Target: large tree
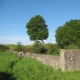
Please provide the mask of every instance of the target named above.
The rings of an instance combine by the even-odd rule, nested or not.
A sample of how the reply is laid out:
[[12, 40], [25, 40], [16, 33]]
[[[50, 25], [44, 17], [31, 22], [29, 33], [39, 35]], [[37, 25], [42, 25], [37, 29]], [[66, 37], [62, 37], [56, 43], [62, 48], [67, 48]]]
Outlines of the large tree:
[[79, 48], [80, 46], [80, 20], [69, 20], [71, 21], [67, 22], [62, 26], [58, 27], [58, 29], [56, 31], [56, 36], [55, 34], [56, 40], [56, 41], [60, 47], [65, 48], [63, 47], [67, 46], [71, 44], [74, 44], [78, 46]]
[[39, 15], [35, 15], [37, 16], [32, 17], [26, 25], [28, 36], [29, 34], [30, 40], [41, 40], [44, 44], [44, 41], [42, 41], [48, 38], [48, 28], [47, 27], [49, 26], [47, 26], [45, 21], [43, 17]]

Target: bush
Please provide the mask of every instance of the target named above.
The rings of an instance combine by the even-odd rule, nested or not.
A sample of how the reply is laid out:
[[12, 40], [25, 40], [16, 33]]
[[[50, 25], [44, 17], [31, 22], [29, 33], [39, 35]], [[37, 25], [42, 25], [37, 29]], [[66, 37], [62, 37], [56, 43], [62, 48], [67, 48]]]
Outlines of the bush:
[[6, 46], [10, 47], [10, 48], [13, 52], [17, 46], [17, 44], [9, 44]]
[[50, 53], [54, 52], [55, 49], [53, 48], [53, 44], [48, 44], [48, 54], [52, 54]]
[[59, 47], [57, 44], [53, 44], [49, 43], [50, 44], [46, 44], [43, 46], [47, 49], [47, 53], [45, 54], [51, 54], [49, 55], [53, 54], [54, 51], [60, 48]]
[[39, 42], [41, 41], [35, 41], [34, 45], [32, 45], [32, 52], [37, 53], [46, 53], [46, 50], [42, 44], [42, 43]]
[[64, 47], [64, 49], [79, 49], [79, 47], [78, 46], [74, 44], [70, 44], [70, 45]]
[[7, 50], [11, 50], [10, 49], [9, 47], [4, 45], [0, 45], [0, 51], [2, 52], [3, 50], [3, 52]]
[[57, 49], [51, 54], [54, 55], [60, 56], [60, 50], [62, 49]]
[[26, 46], [28, 47], [24, 46], [23, 48], [23, 52], [26, 53], [27, 52], [31, 52], [31, 46]]
[[23, 49], [23, 45], [22, 47], [21, 42], [18, 42], [17, 44], [17, 48], [16, 46], [15, 51], [22, 51]]

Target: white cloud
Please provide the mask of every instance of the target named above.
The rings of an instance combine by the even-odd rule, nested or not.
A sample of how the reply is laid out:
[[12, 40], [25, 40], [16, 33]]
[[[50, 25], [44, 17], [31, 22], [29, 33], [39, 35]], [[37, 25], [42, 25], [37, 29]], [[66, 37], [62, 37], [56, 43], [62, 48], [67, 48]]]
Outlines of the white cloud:
[[6, 37], [0, 37], [0, 44], [17, 44], [17, 42], [20, 42], [25, 45], [29, 45], [30, 43], [30, 39], [26, 36], [8, 36]]

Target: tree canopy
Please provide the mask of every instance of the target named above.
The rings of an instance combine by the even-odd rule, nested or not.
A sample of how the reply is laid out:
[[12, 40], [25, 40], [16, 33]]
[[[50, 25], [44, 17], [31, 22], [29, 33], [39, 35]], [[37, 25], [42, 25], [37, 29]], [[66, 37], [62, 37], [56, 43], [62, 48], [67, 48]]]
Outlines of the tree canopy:
[[47, 27], [49, 26], [47, 26], [45, 21], [42, 16], [38, 15], [37, 15], [33, 17], [32, 17], [26, 25], [28, 36], [29, 34], [30, 40], [41, 40], [43, 43], [43, 39], [44, 40], [48, 38], [48, 28]]
[[65, 23], [63, 26], [59, 26], [57, 30], [56, 31], [56, 36], [55, 34], [56, 40], [56, 41], [61, 48], [65, 48], [63, 47], [67, 46], [71, 44], [74, 44], [78, 46], [79, 48], [80, 46], [80, 20], [70, 20], [70, 21]]

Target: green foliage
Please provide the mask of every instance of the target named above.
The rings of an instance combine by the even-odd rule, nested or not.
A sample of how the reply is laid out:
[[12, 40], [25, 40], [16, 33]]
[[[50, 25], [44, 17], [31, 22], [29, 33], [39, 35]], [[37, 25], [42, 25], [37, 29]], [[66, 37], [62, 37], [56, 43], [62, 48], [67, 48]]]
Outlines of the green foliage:
[[4, 51], [3, 52], [7, 50], [11, 50], [10, 49], [9, 47], [4, 45], [0, 45], [0, 51]]
[[64, 49], [79, 49], [79, 47], [74, 44], [70, 44], [70, 45], [64, 47]]
[[[45, 49], [47, 49], [46, 55], [47, 54], [52, 55], [57, 54], [55, 55], [59, 54], [59, 50], [58, 52], [59, 46], [57, 44], [53, 44], [49, 43], [50, 44], [46, 44], [44, 45]], [[56, 52], [58, 53], [55, 53]]]
[[53, 44], [49, 44], [47, 45], [48, 49], [47, 47], [48, 51], [48, 54], [52, 54], [50, 53], [54, 52], [55, 48], [54, 50]]
[[33, 46], [32, 44], [32, 52], [37, 53], [46, 53], [46, 50], [42, 44], [43, 43], [39, 43], [41, 42], [36, 40], [34, 44]]
[[38, 15], [36, 15], [36, 16], [31, 18], [30, 21], [26, 24], [27, 32], [30, 38], [30, 40], [42, 40], [42, 41], [48, 38], [48, 29], [46, 23], [45, 25], [45, 21], [42, 16]]
[[24, 53], [28, 52], [37, 53], [43, 54], [54, 55], [59, 55], [60, 50], [60, 46], [59, 48], [58, 44], [53, 44], [49, 43], [47, 44], [43, 44], [39, 41], [36, 40], [33, 45], [29, 46], [31, 45], [27, 46], [25, 46], [23, 47], [23, 51]]
[[79, 48], [80, 46], [80, 20], [69, 20], [71, 21], [67, 22], [62, 26], [58, 27], [58, 29], [56, 31], [56, 36], [55, 34], [56, 40], [57, 42], [60, 47], [63, 48], [66, 46], [71, 45], [69, 44], [74, 44], [78, 46]]
[[17, 51], [22, 51], [23, 49], [23, 45], [22, 47], [21, 42], [18, 42], [17, 45], [18, 46], [14, 49]]
[[23, 52], [26, 53], [27, 52], [31, 52], [32, 50], [31, 46], [24, 46], [23, 48]]
[[61, 49], [59, 47], [58, 49], [54, 49], [56, 50], [51, 54], [55, 56], [60, 56], [60, 51]]
[[17, 46], [17, 44], [6, 44], [5, 46], [11, 47], [10, 48], [13, 52]]
[[54, 55], [59, 55], [60, 50], [60, 46], [59, 48], [58, 44], [50, 44], [52, 43], [47, 44], [43, 44], [39, 41], [36, 40], [33, 45], [29, 46], [31, 45], [27, 46], [25, 46], [23, 47], [23, 51], [24, 53], [28, 52], [37, 53], [43, 54]]

